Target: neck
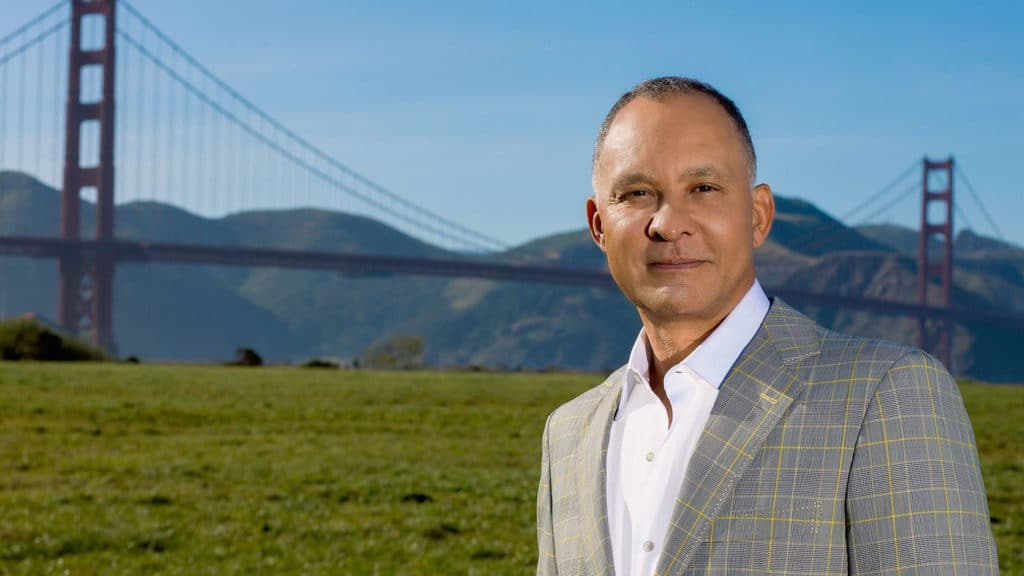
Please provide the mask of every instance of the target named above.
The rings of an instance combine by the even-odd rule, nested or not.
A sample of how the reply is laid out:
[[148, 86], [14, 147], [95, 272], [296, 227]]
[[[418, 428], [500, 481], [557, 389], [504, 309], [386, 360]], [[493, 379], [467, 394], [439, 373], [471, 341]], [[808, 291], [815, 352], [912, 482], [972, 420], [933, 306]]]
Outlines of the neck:
[[689, 356], [717, 327], [727, 314], [715, 319], [697, 324], [693, 322], [657, 322], [642, 316], [643, 323], [649, 346], [649, 382], [656, 393], [663, 389], [664, 376], [668, 370]]
[[748, 288], [735, 294], [725, 306], [712, 316], [660, 316], [653, 314], [648, 310], [638, 309], [649, 345], [649, 381], [654, 392], [660, 396], [663, 395], [663, 379], [668, 370], [686, 358], [712, 333], [740, 302], [754, 282], [752, 277]]

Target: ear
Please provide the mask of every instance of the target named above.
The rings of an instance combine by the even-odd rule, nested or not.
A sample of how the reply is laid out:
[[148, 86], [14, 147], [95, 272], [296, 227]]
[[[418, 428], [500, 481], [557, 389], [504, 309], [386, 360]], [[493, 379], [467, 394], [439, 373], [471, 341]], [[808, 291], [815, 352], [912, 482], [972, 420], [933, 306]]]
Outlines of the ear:
[[761, 246], [766, 240], [769, 234], [775, 215], [775, 209], [773, 193], [769, 185], [763, 183], [757, 185], [754, 189], [752, 214], [753, 218], [753, 246], [756, 248]]
[[597, 205], [596, 196], [591, 196], [587, 199], [586, 206], [588, 224], [592, 239], [597, 246], [604, 252], [605, 248], [603, 226], [600, 213]]

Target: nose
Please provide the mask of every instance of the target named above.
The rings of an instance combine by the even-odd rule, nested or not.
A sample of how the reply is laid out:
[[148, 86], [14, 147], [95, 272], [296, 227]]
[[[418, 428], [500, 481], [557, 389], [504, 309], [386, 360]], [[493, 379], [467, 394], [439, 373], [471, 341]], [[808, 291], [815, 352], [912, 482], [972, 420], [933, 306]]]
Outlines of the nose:
[[694, 222], [692, 217], [684, 206], [676, 206], [670, 202], [662, 200], [647, 226], [647, 234], [649, 238], [655, 241], [674, 242], [687, 235], [692, 235]]

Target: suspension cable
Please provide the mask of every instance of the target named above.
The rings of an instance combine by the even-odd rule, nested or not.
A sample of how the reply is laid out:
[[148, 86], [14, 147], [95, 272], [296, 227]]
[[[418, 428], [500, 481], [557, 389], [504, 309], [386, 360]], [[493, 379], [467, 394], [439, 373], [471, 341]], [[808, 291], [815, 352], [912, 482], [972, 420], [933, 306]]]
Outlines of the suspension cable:
[[[201, 64], [161, 31], [126, 0], [122, 0], [120, 4], [164, 42], [183, 59], [212, 81], [217, 87], [226, 92], [254, 114], [264, 119], [268, 123], [315, 157], [363, 185], [394, 202], [397, 208], [401, 208], [410, 213], [399, 219], [409, 223], [414, 223], [420, 218], [429, 218], [474, 240], [460, 240], [471, 244], [475, 247], [505, 250], [510, 247], [503, 242], [466, 227], [401, 197], [353, 170], [289, 129], [266, 113], [227, 84]], [[372, 202], [368, 197], [357, 194], [347, 185], [343, 190], [347, 190], [354, 197], [379, 209], [386, 210], [381, 202]], [[311, 163], [303, 159], [298, 163], [306, 168]], [[446, 232], [443, 236], [453, 239], [453, 232]], [[294, 152], [288, 151], [290, 158], [299, 158]], [[251, 128], [245, 130], [256, 137]], [[237, 123], [236, 117], [231, 115], [232, 121]], [[429, 227], [436, 232], [437, 226]], [[321, 168], [319, 172], [326, 174]]]
[[[915, 161], [884, 187], [841, 216], [837, 220], [842, 226], [856, 214], [875, 203], [893, 190], [919, 167], [919, 163]], [[795, 240], [789, 243], [790, 248], [798, 252], [807, 253], [812, 248], [819, 246], [824, 242], [820, 235], [831, 228], [831, 222], [824, 222], [805, 233]], [[834, 232], [825, 239], [829, 239], [835, 236]]]
[[37, 24], [45, 20], [56, 12], [64, 8], [68, 4], [62, 0], [52, 6], [7, 35], [0, 39], [0, 45], [4, 45], [14, 38], [19, 36]]
[[955, 167], [956, 174], [959, 175], [962, 182], [964, 184], [985, 218], [999, 239], [1005, 243], [1006, 239], [986, 208], [980, 197], [975, 191], [972, 185], [963, 171], [959, 163]]
[[[183, 85], [186, 89], [212, 109], [220, 114], [222, 118], [235, 124], [251, 136], [261, 141], [289, 160], [295, 165], [314, 173], [322, 180], [342, 191], [402, 220], [432, 232], [435, 236], [445, 239], [457, 245], [466, 245], [472, 242], [438, 225], [417, 218], [408, 214], [391, 212], [381, 200], [361, 195], [357, 191], [326, 172], [300, 157], [293, 151], [286, 148], [242, 122], [237, 116], [184, 79], [180, 74], [155, 57], [151, 52], [119, 28], [117, 32], [121, 38], [173, 79]], [[487, 245], [474, 241], [471, 246], [477, 249], [486, 249]], [[397, 202], [404, 202], [401, 198], [392, 195], [387, 198]], [[458, 233], [463, 231], [462, 226], [453, 226]], [[438, 218], [439, 225], [445, 223], [444, 219]]]
[[832, 239], [850, 230], [871, 222], [894, 207], [901, 202], [912, 196], [912, 192], [917, 188], [918, 184], [915, 182], [901, 191], [901, 193], [893, 198], [887, 203], [883, 205], [857, 223], [853, 224], [848, 227], [844, 225], [831, 231], [830, 233], [820, 237], [814, 242], [805, 247], [805, 253], [808, 253], [827, 244]]

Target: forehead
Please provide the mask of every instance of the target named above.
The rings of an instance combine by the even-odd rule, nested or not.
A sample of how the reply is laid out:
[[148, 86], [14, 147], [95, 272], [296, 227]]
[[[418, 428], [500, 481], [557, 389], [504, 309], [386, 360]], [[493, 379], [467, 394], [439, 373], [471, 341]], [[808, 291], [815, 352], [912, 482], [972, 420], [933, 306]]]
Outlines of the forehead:
[[696, 162], [720, 165], [723, 170], [734, 168], [737, 162], [746, 165], [745, 144], [734, 122], [725, 110], [710, 96], [698, 93], [669, 96], [656, 100], [640, 96], [621, 109], [612, 122], [598, 156], [600, 172], [624, 168], [624, 164], [646, 163], [652, 160], [671, 160], [677, 163]]

